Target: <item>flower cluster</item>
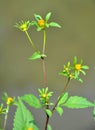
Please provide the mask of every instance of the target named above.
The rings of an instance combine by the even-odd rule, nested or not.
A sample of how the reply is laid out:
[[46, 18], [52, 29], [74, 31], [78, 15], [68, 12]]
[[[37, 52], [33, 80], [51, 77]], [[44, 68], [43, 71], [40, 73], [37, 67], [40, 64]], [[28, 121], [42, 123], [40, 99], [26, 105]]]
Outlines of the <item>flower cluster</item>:
[[69, 77], [71, 79], [75, 79], [81, 82], [83, 82], [83, 80], [79, 77], [80, 73], [84, 74], [85, 76], [86, 74], [84, 70], [85, 69], [89, 69], [89, 67], [85, 65], [82, 65], [83, 63], [82, 59], [79, 64], [77, 58], [78, 57], [74, 57], [73, 64], [72, 66], [70, 62], [69, 61], [67, 65], [64, 65], [63, 70], [60, 74], [60, 75]]
[[22, 21], [18, 23], [16, 23], [15, 27], [16, 27], [22, 31], [24, 32], [28, 30], [31, 25], [34, 26], [38, 27], [37, 28], [37, 31], [40, 31], [46, 28], [49, 28], [51, 26], [52, 27], [56, 27], [61, 28], [61, 27], [58, 23], [54, 22], [52, 22], [48, 23], [49, 20], [51, 16], [51, 12], [50, 11], [47, 15], [46, 13], [45, 19], [41, 18], [43, 17], [37, 14], [34, 15], [35, 18], [36, 19], [31, 22], [29, 20], [27, 21]]
[[40, 95], [40, 99], [41, 101], [43, 106], [49, 105], [53, 105], [53, 104], [49, 102], [50, 98], [51, 97], [53, 92], [48, 92], [48, 86], [47, 88], [43, 88], [38, 90], [40, 94], [39, 97]]

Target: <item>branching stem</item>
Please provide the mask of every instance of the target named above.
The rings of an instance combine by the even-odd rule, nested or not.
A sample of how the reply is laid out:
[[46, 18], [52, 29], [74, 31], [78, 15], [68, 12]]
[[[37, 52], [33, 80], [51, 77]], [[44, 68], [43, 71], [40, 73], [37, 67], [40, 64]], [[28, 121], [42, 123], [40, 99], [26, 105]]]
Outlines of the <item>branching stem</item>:
[[66, 90], [70, 81], [70, 77], [69, 77], [63, 90], [62, 91], [60, 96], [59, 97], [59, 98], [56, 103], [52, 110], [52, 114], [53, 113], [60, 100], [63, 94]]
[[[69, 77], [64, 88], [61, 93], [60, 97], [59, 98], [55, 104], [52, 110], [51, 109], [52, 113], [53, 113], [61, 98], [63, 93], [65, 92], [67, 88], [70, 81], [70, 79]], [[45, 127], [45, 130], [47, 130], [48, 125], [49, 121], [49, 116], [47, 115]]]

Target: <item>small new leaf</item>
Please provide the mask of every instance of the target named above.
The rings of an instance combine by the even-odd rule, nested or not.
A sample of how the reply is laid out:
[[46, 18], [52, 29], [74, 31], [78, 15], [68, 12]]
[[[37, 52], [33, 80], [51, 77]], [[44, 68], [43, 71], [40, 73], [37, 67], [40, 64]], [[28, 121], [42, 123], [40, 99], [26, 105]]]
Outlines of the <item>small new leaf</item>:
[[30, 60], [40, 59], [41, 57], [41, 56], [40, 52], [37, 52], [33, 53], [33, 55], [29, 57], [29, 61]]
[[60, 116], [62, 116], [63, 112], [63, 109], [60, 107], [56, 107], [55, 110], [57, 111]]
[[45, 110], [48, 116], [51, 117], [52, 115], [52, 114], [51, 110], [47, 109]]
[[76, 96], [71, 96], [67, 101], [64, 105], [63, 103], [63, 105], [69, 108], [75, 109], [82, 108], [93, 107], [94, 105], [94, 104], [86, 99], [87, 98]]
[[36, 53], [32, 53], [34, 54], [27, 59], [32, 60], [34, 60], [46, 57], [46, 55], [44, 54], [40, 54], [40, 52], [34, 52]]

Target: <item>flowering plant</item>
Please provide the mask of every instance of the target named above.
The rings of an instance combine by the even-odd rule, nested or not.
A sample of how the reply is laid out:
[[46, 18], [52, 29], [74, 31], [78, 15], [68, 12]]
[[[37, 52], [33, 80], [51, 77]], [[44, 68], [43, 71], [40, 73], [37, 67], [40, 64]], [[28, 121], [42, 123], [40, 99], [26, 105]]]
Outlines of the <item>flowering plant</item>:
[[[43, 87], [38, 89], [39, 97], [40, 98], [37, 97], [33, 94], [26, 94], [22, 96], [16, 97], [10, 97], [6, 92], [4, 95], [2, 99], [6, 102], [5, 103], [1, 103], [0, 108], [0, 118], [2, 121], [2, 114], [4, 117], [4, 123], [1, 122], [0, 126], [1, 126], [0, 130], [4, 130], [6, 129], [6, 125], [8, 113], [12, 104], [16, 106], [16, 111], [14, 116], [13, 129], [14, 130], [38, 130], [40, 129], [37, 124], [33, 115], [26, 106], [25, 102], [26, 103], [30, 106], [35, 108], [36, 109], [43, 109], [44, 112], [46, 116], [46, 120], [43, 130], [51, 130], [53, 129], [51, 125], [50, 124], [49, 120], [52, 116], [54, 112], [56, 112], [61, 116], [62, 116], [64, 111], [63, 112], [64, 107], [70, 108], [73, 109], [80, 109], [89, 107], [93, 107], [93, 118], [95, 114], [95, 103], [90, 101], [83, 97], [79, 96], [69, 96], [68, 92], [66, 92], [68, 86], [71, 80], [75, 79], [76, 80], [82, 83], [83, 81], [81, 77], [81, 74], [86, 75], [85, 69], [86, 70], [90, 68], [86, 65], [83, 65], [83, 60], [82, 60], [79, 62], [77, 57], [75, 56], [72, 63], [70, 62], [63, 66], [63, 70], [59, 73], [59, 75], [68, 77], [67, 78], [67, 80], [66, 84], [62, 90], [61, 94], [58, 97], [56, 103], [52, 102], [51, 103], [51, 98], [54, 93], [54, 92], [49, 91], [50, 89], [47, 85], [46, 68], [45, 63], [46, 53], [45, 55], [46, 45], [46, 29], [48, 29], [50, 27], [54, 27], [61, 28], [61, 27], [58, 23], [54, 22], [49, 22], [51, 16], [51, 12], [48, 13], [43, 20], [42, 16], [36, 14], [34, 15], [35, 19], [36, 20], [30, 21], [22, 21], [16, 24], [15, 27], [19, 29], [26, 34], [27, 37], [34, 51], [34, 53], [27, 59], [32, 60], [34, 60], [41, 59], [41, 60], [43, 67]], [[29, 28], [35, 26], [37, 31], [43, 31], [43, 42], [42, 51], [39, 50], [33, 42], [28, 32]]]

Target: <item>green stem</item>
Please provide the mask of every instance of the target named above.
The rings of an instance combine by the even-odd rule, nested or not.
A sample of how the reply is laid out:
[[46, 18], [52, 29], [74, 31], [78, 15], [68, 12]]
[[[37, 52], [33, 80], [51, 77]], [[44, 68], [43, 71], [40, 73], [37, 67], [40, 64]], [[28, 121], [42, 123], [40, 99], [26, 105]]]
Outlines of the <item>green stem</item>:
[[44, 28], [44, 36], [43, 47], [43, 55], [45, 53], [46, 41], [46, 32]]
[[35, 52], [36, 50], [38, 53], [38, 51], [33, 42], [29, 35], [29, 34], [26, 30], [25, 32], [26, 34], [30, 42], [30, 43], [32, 46]]
[[70, 81], [70, 77], [69, 77], [64, 88], [63, 89], [60, 96], [59, 97], [59, 98], [56, 103], [52, 110], [52, 114], [53, 113], [60, 100], [63, 94], [66, 90]]
[[4, 122], [4, 129], [2, 130], [5, 130], [6, 126], [7, 120], [9, 109], [9, 105], [7, 105], [5, 117]]

